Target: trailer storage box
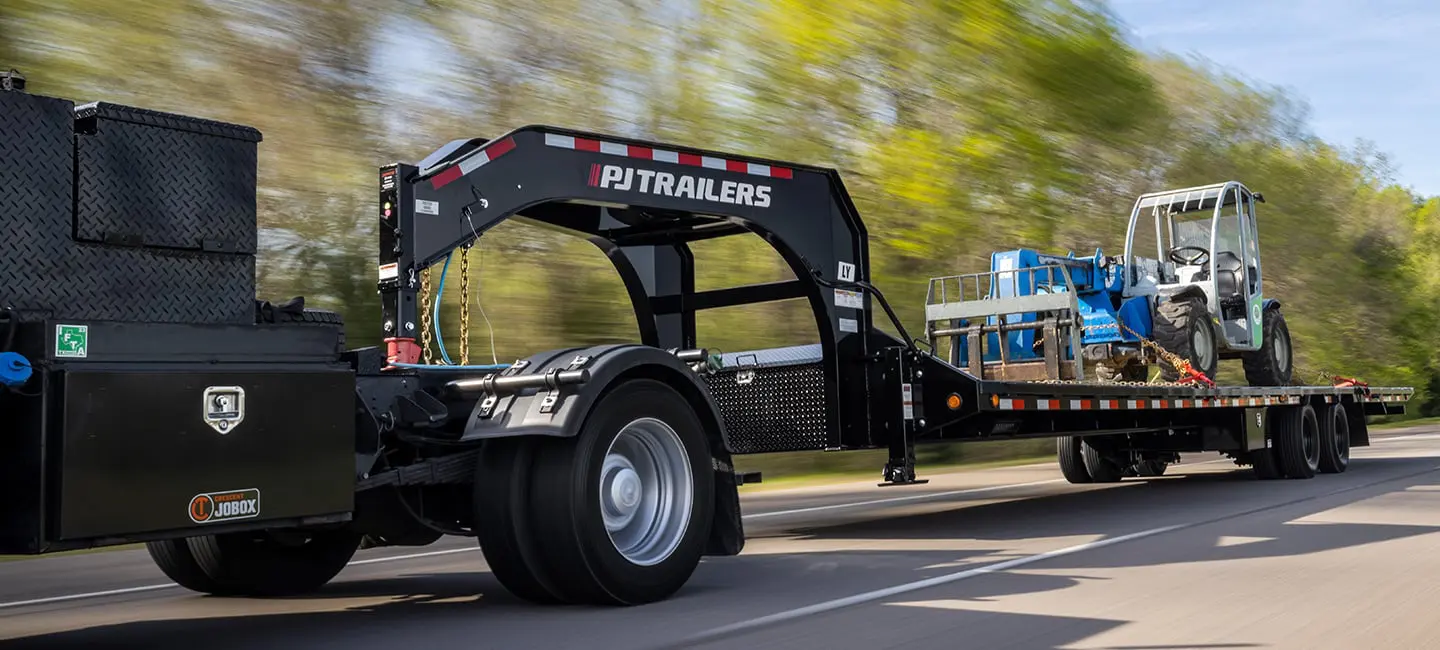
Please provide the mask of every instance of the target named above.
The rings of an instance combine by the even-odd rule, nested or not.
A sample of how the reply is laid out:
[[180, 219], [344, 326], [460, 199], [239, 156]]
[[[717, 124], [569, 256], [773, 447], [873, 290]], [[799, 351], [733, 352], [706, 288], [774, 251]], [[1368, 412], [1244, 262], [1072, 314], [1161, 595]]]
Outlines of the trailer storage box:
[[73, 102], [18, 92], [0, 94], [0, 249], [0, 300], [17, 308], [26, 322], [57, 318], [180, 323], [253, 323], [255, 290], [255, 150], [259, 135], [251, 129], [96, 104], [76, 109]]
[[176, 534], [201, 534], [250, 527], [345, 520], [353, 509], [355, 480], [354, 372], [335, 355], [340, 326], [139, 324], [91, 321], [50, 321], [23, 324], [17, 344], [25, 355], [40, 362], [25, 395], [0, 391], [0, 410], [8, 421], [0, 440], [0, 475], [8, 497], [0, 502], [0, 553], [27, 553]]
[[258, 131], [254, 128], [99, 102], [76, 107], [77, 205], [75, 215], [75, 237], [79, 241], [210, 252], [255, 254], [257, 238], [256, 200]]
[[722, 415], [735, 454], [819, 450], [826, 449], [828, 428], [821, 346], [806, 345], [721, 355], [722, 370], [703, 376]]

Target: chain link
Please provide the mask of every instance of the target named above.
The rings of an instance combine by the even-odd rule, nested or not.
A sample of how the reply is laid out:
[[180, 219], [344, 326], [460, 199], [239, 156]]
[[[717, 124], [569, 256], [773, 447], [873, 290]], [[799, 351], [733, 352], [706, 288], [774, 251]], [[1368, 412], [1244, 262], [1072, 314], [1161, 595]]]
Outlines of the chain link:
[[469, 324], [469, 281], [468, 268], [471, 249], [468, 245], [462, 248], [461, 259], [460, 321], [460, 365], [469, 365], [469, 341], [470, 337]]
[[[1155, 351], [1158, 357], [1170, 364], [1183, 376], [1193, 376], [1193, 369], [1187, 360], [1161, 348], [1158, 344], [1143, 337], [1121, 322], [1115, 324], [1079, 325], [1083, 334], [1091, 334], [1098, 331], [1122, 329], [1138, 339], [1142, 345]], [[1055, 379], [1046, 379], [1030, 382], [1048, 385], [1080, 385], [1095, 384], [1109, 386], [1144, 386], [1177, 387], [1192, 385], [1187, 382], [1165, 381], [1102, 380], [1094, 381]], [[1043, 336], [1037, 338], [1037, 345], [1044, 342]]]
[[431, 326], [431, 300], [429, 279], [431, 270], [427, 267], [420, 274], [421, 329], [422, 348], [424, 363], [428, 365], [433, 364], [434, 356], [431, 346], [432, 331]]

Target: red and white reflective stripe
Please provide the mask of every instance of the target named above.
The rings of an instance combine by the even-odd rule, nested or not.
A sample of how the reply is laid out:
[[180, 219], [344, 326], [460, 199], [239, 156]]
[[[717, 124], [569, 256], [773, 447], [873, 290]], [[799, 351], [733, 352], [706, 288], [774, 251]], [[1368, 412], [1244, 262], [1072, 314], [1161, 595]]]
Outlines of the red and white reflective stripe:
[[791, 179], [794, 173], [791, 169], [763, 164], [652, 148], [641, 146], [607, 142], [558, 134], [545, 134], [545, 143], [549, 146], [574, 150], [587, 151], [638, 159], [719, 170], [780, 179]]
[[432, 177], [431, 181], [433, 189], [438, 189], [472, 172], [515, 148], [514, 138], [506, 138], [466, 157], [450, 167]]
[[[1207, 408], [1235, 408], [1301, 404], [1305, 399], [1300, 396], [1263, 396], [1265, 397], [1176, 399], [1147, 398], [1143, 399], [1117, 399], [1095, 398], [1072, 399], [1022, 398], [995, 398], [994, 404], [998, 410], [1038, 410], [1043, 411], [1066, 410], [1161, 410]], [[1401, 396], [1377, 396], [1369, 398], [1373, 400], [1404, 400]]]

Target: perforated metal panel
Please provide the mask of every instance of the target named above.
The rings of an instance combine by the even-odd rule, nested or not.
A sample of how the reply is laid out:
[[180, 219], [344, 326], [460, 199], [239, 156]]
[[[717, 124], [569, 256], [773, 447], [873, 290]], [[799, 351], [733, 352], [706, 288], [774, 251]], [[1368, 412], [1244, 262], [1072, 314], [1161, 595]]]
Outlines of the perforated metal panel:
[[727, 369], [705, 376], [708, 387], [720, 410], [736, 453], [760, 453], [825, 449], [827, 445], [827, 414], [824, 398], [824, 378], [818, 346], [801, 347], [726, 354], [721, 358]]
[[[47, 317], [145, 322], [248, 323], [254, 322], [254, 255], [163, 250], [79, 243], [74, 240], [75, 182], [74, 106], [72, 102], [15, 92], [0, 92], [0, 215], [0, 300], [21, 310], [22, 320], [37, 321]], [[223, 169], [181, 168], [169, 168], [163, 178], [135, 175], [118, 181], [137, 184], [180, 183], [228, 171]]]

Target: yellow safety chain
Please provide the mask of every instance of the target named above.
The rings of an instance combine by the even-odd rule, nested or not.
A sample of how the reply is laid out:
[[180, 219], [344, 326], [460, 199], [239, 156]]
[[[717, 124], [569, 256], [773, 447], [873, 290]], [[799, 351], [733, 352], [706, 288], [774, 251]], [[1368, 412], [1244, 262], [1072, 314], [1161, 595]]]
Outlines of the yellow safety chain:
[[[1182, 377], [1198, 374], [1187, 360], [1163, 348], [1156, 343], [1140, 335], [1124, 324], [1117, 320], [1117, 324], [1125, 331], [1140, 340], [1143, 346], [1153, 349], [1160, 358], [1168, 362]], [[1180, 382], [1166, 382], [1178, 384]]]
[[[1164, 349], [1154, 342], [1140, 335], [1121, 322], [1117, 321], [1117, 325], [1139, 340], [1144, 347], [1148, 347], [1156, 352], [1158, 357], [1167, 362], [1184, 376], [1189, 376], [1192, 367], [1187, 360]], [[1191, 384], [1177, 382], [1155, 381], [1131, 381], [1127, 380], [1103, 381], [1099, 382], [1108, 385], [1155, 386], [1187, 386]], [[1049, 379], [1036, 382], [1042, 384], [1069, 384], [1092, 383], [1073, 380]], [[1082, 325], [1080, 329], [1084, 334], [1097, 330], [1114, 328], [1109, 325]], [[1039, 337], [1037, 344], [1043, 342], [1043, 337]]]
[[461, 258], [460, 321], [460, 365], [469, 365], [469, 289], [468, 266], [470, 250], [470, 246], [465, 246], [462, 251]]
[[433, 364], [434, 357], [431, 345], [432, 332], [431, 327], [431, 302], [429, 278], [430, 271], [428, 267], [420, 273], [420, 283], [421, 339], [423, 357], [424, 363], [428, 365]]

